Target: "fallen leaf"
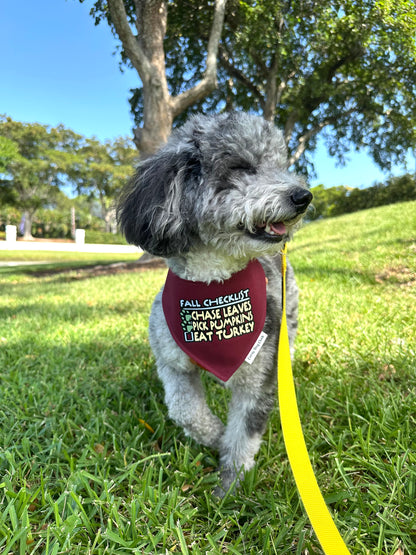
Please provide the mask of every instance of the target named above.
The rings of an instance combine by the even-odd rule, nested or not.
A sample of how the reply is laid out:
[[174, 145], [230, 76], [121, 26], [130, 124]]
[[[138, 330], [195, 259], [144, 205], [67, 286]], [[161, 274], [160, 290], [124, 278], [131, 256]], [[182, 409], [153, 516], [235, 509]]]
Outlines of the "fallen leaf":
[[143, 425], [144, 425], [146, 429], [147, 429], [152, 433], [154, 433], [154, 429], [146, 422], [143, 419], [139, 418], [138, 417], [139, 422]]
[[212, 472], [216, 469], [212, 466], [208, 466], [210, 467], [205, 467], [203, 470], [204, 475], [206, 473], [208, 473]]

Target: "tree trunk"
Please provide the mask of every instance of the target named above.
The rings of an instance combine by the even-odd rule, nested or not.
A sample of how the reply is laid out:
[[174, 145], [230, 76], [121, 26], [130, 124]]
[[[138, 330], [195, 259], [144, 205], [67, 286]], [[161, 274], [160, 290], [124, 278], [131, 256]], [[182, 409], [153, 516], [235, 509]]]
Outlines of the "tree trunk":
[[115, 209], [112, 207], [110, 208], [105, 210], [104, 215], [105, 227], [105, 231], [108, 233], [116, 233], [117, 229], [116, 218], [116, 213]]
[[174, 118], [190, 106], [212, 92], [216, 86], [217, 60], [218, 49], [224, 18], [226, 0], [215, 0], [214, 16], [208, 44], [205, 73], [199, 83], [175, 97], [170, 96], [167, 83], [164, 47], [163, 43], [166, 32], [167, 18], [167, 0], [134, 0], [136, 11], [135, 23], [137, 31], [137, 37], [133, 33], [125, 9], [123, 0], [107, 0], [110, 16], [116, 32], [120, 39], [125, 53], [138, 73], [143, 85], [143, 126], [134, 130], [134, 141], [142, 157], [146, 157], [154, 153], [167, 139], [171, 131]]
[[140, 0], [136, 0], [136, 27], [138, 32], [137, 41], [139, 46], [150, 65], [150, 71], [141, 71], [140, 75], [142, 80], [144, 105], [143, 116], [143, 126], [134, 131], [134, 140], [143, 158], [152, 154], [168, 139], [172, 126], [172, 118], [170, 102], [170, 98], [166, 76], [165, 55], [163, 42], [166, 33], [167, 19], [167, 8], [165, 0], [153, 0], [152, 2]]
[[21, 231], [23, 234], [23, 239], [26, 240], [32, 240], [34, 239], [31, 232], [32, 227], [33, 215], [30, 211], [26, 210], [23, 213], [22, 223], [22, 227]]

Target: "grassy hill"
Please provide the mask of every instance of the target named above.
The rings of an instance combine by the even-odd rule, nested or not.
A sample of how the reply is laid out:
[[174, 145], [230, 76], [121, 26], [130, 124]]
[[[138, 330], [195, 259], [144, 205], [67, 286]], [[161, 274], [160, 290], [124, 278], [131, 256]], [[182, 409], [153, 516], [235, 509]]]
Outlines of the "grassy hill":
[[401, 354], [408, 352], [407, 361], [414, 357], [416, 325], [416, 201], [382, 207], [322, 221], [305, 226], [296, 237], [290, 249], [290, 257], [295, 269], [301, 292], [302, 307], [300, 313], [302, 329], [298, 339], [298, 350], [303, 348], [306, 334], [315, 345], [332, 343], [342, 345], [350, 354], [352, 349], [357, 348], [355, 361], [362, 358], [365, 352], [374, 354], [376, 363], [382, 354], [388, 359], [398, 350]]
[[[241, 491], [220, 501], [210, 496], [216, 482], [217, 454], [190, 441], [168, 419], [147, 338], [147, 320], [152, 300], [164, 279], [165, 270], [94, 277], [69, 273], [38, 276], [10, 270], [0, 278], [0, 552], [44, 554], [211, 553], [317, 554], [322, 553], [302, 508], [288, 464], [281, 433], [278, 406], [274, 411], [254, 470], [248, 473]], [[351, 554], [392, 555], [416, 553], [416, 373], [416, 202], [383, 207], [306, 225], [291, 244], [288, 253], [297, 273], [301, 305], [294, 371], [302, 425], [317, 480]], [[227, 392], [206, 380], [212, 406], [224, 416]]]
[[[372, 283], [376, 276], [389, 269], [395, 269], [398, 273], [398, 281], [403, 281], [402, 269], [407, 268], [412, 271], [414, 280], [416, 245], [416, 202], [412, 201], [362, 211], [334, 218], [326, 219], [306, 225], [296, 236], [292, 251], [296, 254], [294, 258], [298, 258], [298, 252], [303, 251], [299, 261], [301, 271], [307, 267], [317, 267], [318, 272], [330, 272], [333, 268], [348, 272], [358, 273], [363, 277], [368, 277]], [[314, 256], [313, 265], [309, 263], [308, 256]]]

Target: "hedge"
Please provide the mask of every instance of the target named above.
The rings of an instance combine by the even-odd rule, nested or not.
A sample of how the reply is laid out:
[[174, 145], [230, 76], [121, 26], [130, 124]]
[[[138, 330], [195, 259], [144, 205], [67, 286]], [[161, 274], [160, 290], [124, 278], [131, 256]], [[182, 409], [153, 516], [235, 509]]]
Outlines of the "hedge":
[[118, 233], [116, 234], [106, 232], [86, 229], [85, 242], [93, 244], [121, 244], [125, 245], [128, 244], [123, 235]]

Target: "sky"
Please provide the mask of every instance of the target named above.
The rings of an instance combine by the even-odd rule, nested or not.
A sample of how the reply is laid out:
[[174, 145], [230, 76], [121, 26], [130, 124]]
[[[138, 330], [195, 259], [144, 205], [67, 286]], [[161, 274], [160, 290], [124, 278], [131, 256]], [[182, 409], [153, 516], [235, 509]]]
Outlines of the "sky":
[[[0, 5], [0, 114], [5, 114], [18, 121], [35, 122], [53, 126], [61, 124], [87, 137], [96, 136], [99, 140], [111, 139], [121, 136], [132, 136], [132, 119], [130, 115], [128, 100], [130, 88], [137, 87], [139, 82], [135, 71], [127, 69], [122, 73], [119, 68], [119, 55], [115, 54], [118, 42], [112, 35], [106, 23], [95, 26], [93, 18], [89, 14], [94, 0], [87, 0], [81, 5], [78, 0], [25, 0], [18, 2], [3, 0]], [[368, 186], [377, 181], [383, 181], [389, 176], [377, 168], [368, 154], [351, 152], [347, 157], [346, 166], [338, 167], [334, 159], [329, 156], [322, 145], [318, 145], [314, 159], [316, 178], [309, 180], [312, 186], [322, 183], [326, 186], [346, 185], [354, 187]], [[405, 167], [395, 167], [393, 175], [399, 175], [405, 172]], [[414, 160], [409, 158], [409, 170], [414, 171]]]

